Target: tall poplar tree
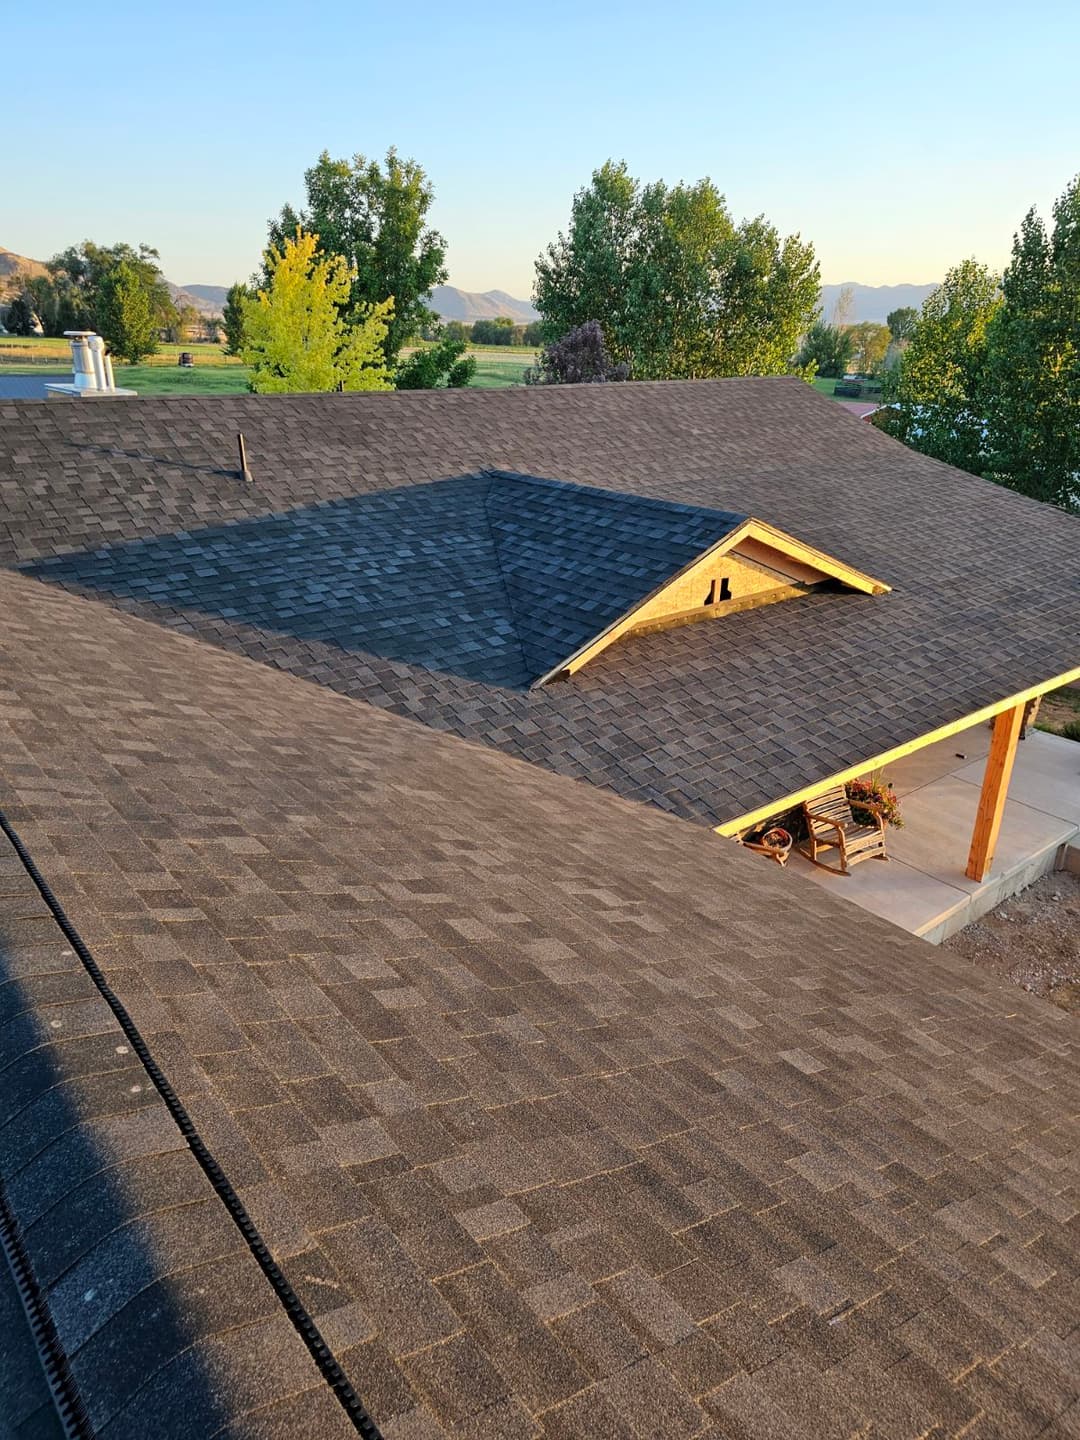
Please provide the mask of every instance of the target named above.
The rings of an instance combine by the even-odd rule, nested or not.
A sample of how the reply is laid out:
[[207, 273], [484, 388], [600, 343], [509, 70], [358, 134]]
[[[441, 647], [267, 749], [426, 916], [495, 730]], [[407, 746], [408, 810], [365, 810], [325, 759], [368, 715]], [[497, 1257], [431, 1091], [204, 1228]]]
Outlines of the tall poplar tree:
[[987, 403], [990, 458], [987, 473], [996, 480], [1029, 496], [1080, 511], [1080, 174], [1054, 203], [1051, 233], [1034, 209], [1027, 214], [1013, 243], [1012, 257], [1002, 282], [1004, 302], [991, 327]]
[[242, 353], [244, 341], [244, 310], [245, 302], [251, 299], [252, 292], [244, 282], [236, 282], [227, 290], [221, 321], [226, 341], [224, 352], [227, 356], [239, 357]]
[[106, 271], [99, 284], [95, 309], [98, 330], [113, 355], [134, 364], [157, 351], [160, 317], [155, 288], [139, 268], [125, 259]]
[[1000, 276], [971, 258], [950, 270], [941, 286], [928, 297], [896, 369], [886, 377], [885, 396], [890, 403], [875, 414], [875, 423], [894, 437], [935, 458], [977, 474], [986, 474], [987, 454], [985, 414], [990, 325], [1001, 304]]
[[736, 225], [721, 194], [710, 179], [670, 187], [660, 180], [643, 186], [629, 174], [626, 164], [609, 161], [594, 173], [590, 183], [574, 197], [568, 231], [559, 234], [536, 261], [535, 299], [549, 343], [592, 320], [599, 323], [614, 361], [630, 364], [632, 379], [654, 379], [785, 373], [817, 308], [820, 276], [812, 247], [797, 236], [782, 237], [763, 215]]
[[343, 256], [350, 273], [349, 287], [339, 307], [346, 324], [365, 315], [370, 307], [392, 299], [393, 309], [388, 314], [385, 350], [387, 362], [392, 365], [404, 343], [435, 318], [426, 303], [430, 290], [447, 280], [444, 237], [426, 226], [426, 217], [435, 193], [421, 166], [411, 159], [402, 159], [392, 147], [383, 164], [359, 154], [351, 160], [333, 160], [326, 150], [305, 174], [306, 204], [299, 212], [288, 204], [269, 224], [270, 249], [279, 252], [298, 226], [317, 235], [319, 256]]

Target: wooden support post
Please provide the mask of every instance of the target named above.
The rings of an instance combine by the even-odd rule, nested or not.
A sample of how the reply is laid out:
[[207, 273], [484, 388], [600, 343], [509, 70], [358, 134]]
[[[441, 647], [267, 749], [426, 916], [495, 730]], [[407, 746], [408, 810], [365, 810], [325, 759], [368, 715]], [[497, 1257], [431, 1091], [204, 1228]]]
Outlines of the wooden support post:
[[1025, 712], [1025, 703], [996, 714], [990, 746], [965, 874], [969, 879], [980, 882], [985, 878], [992, 864], [1006, 801], [1008, 788]]

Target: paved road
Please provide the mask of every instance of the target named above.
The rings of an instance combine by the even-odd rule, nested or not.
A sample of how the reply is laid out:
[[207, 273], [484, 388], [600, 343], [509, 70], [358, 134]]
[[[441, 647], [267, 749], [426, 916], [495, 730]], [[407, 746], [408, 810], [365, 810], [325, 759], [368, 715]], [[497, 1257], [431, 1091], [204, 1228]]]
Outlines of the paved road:
[[51, 372], [31, 375], [26, 374], [6, 376], [0, 373], [0, 400], [11, 399], [46, 399], [46, 383], [63, 382], [71, 382], [73, 378], [72, 372]]

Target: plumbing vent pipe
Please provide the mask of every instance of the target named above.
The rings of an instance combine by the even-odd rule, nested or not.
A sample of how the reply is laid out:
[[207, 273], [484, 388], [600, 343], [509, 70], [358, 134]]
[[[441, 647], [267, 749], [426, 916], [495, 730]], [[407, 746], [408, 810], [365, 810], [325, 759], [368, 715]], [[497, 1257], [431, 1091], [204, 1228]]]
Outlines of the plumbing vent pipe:
[[237, 437], [240, 466], [240, 476], [245, 483], [253, 483], [253, 478], [248, 465], [245, 438], [242, 432], [238, 432]]

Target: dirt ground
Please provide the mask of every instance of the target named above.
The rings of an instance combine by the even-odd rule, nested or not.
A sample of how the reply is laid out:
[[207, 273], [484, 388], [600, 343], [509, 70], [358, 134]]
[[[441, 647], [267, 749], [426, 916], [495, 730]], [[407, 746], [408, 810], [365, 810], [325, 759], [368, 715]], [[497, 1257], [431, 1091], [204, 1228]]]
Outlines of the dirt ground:
[[1080, 1014], [1080, 875], [1062, 872], [1045, 875], [1024, 891], [1002, 904], [943, 943], [946, 948], [979, 966], [1011, 980], [1021, 988], [1048, 998], [1063, 1009]]
[[1043, 696], [1038, 715], [1038, 726], [1059, 734], [1067, 723], [1080, 721], [1080, 682]]

